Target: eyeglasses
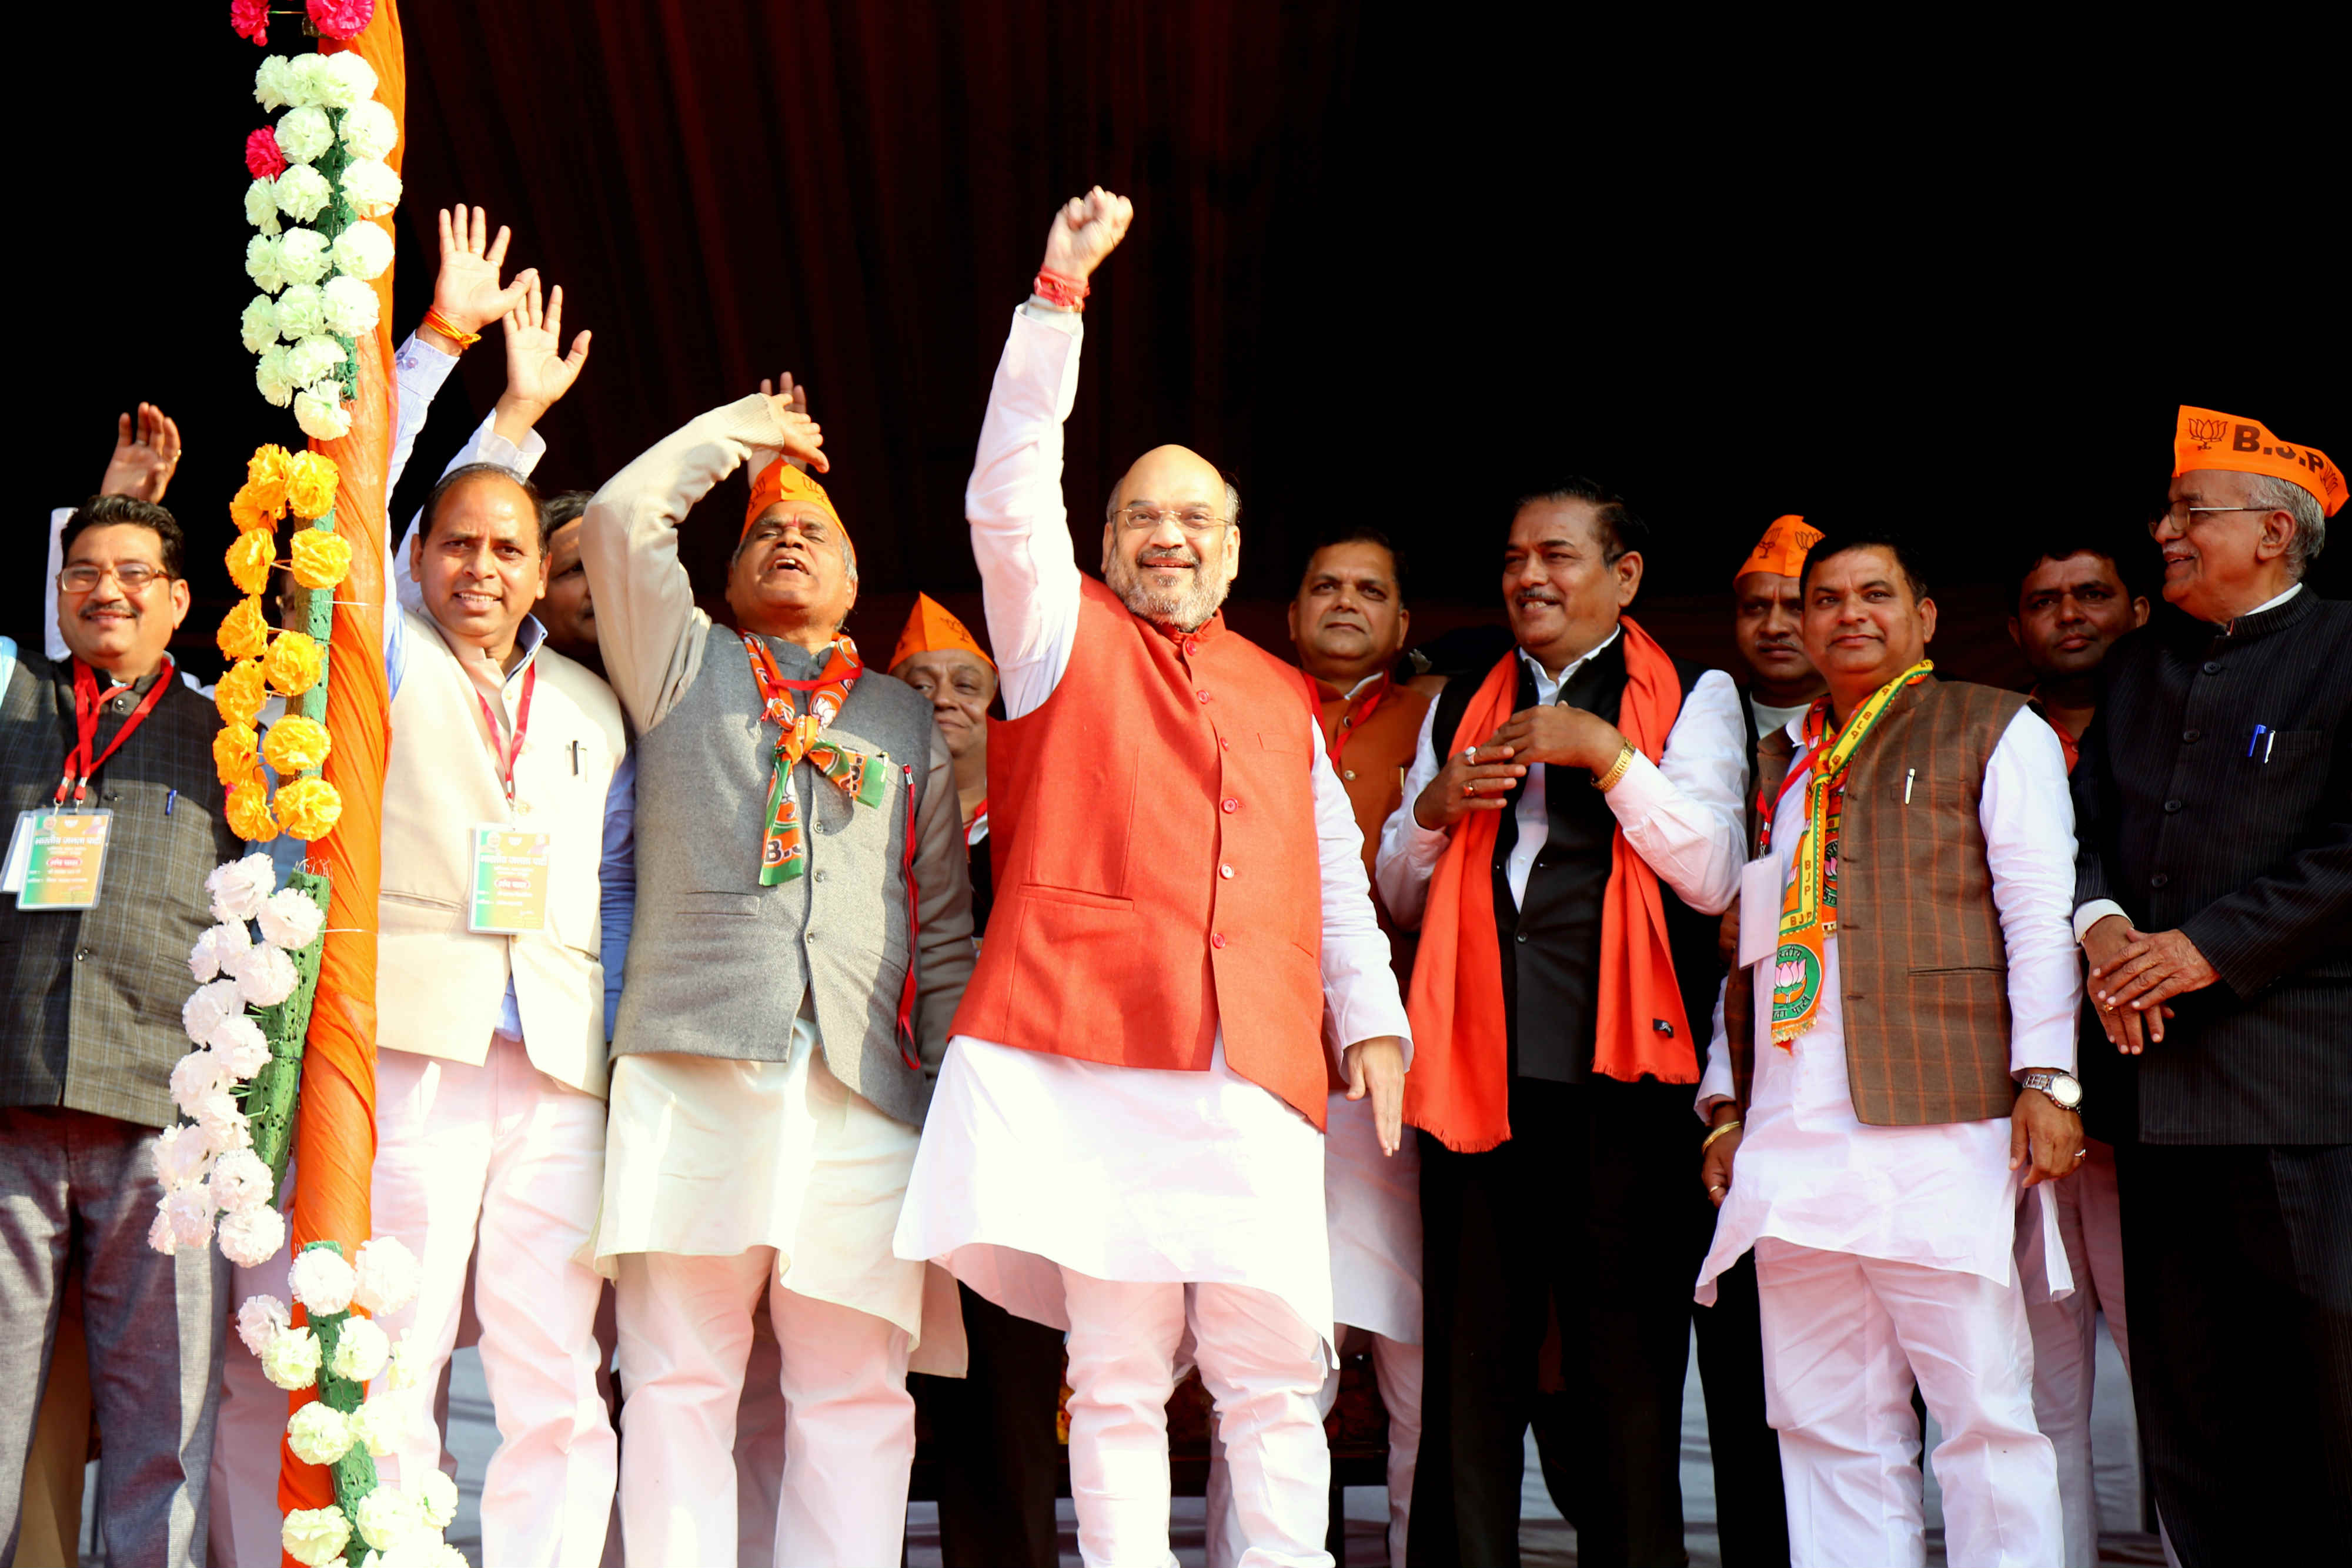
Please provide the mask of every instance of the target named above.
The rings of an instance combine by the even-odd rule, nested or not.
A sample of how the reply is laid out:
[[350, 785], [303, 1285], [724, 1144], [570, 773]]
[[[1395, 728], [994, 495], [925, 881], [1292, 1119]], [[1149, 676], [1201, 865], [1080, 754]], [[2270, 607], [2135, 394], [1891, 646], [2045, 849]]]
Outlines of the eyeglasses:
[[106, 576], [112, 575], [126, 593], [137, 595], [156, 580], [168, 580], [172, 574], [163, 569], [136, 562], [103, 567], [84, 563], [68, 566], [59, 572], [55, 581], [62, 591], [77, 593], [86, 593], [95, 591]]
[[2174, 502], [2149, 525], [2152, 535], [2159, 526], [2168, 521], [2177, 528], [2187, 530], [2196, 515], [2209, 513], [2264, 512], [2280, 509], [2273, 507], [2252, 506], [2197, 506], [2183, 502]]
[[1121, 528], [1138, 531], [1156, 531], [1164, 524], [1171, 522], [1189, 537], [1202, 537], [1224, 526], [1227, 520], [1202, 507], [1187, 508], [1180, 512], [1160, 510], [1138, 505], [1120, 508], [1115, 515]]

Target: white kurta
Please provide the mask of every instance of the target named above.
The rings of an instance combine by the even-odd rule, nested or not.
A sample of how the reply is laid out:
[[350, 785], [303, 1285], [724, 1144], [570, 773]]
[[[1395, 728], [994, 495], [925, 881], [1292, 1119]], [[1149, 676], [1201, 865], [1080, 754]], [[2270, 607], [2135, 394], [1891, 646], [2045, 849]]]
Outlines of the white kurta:
[[1418, 1145], [1409, 1129], [1397, 1155], [1382, 1155], [1369, 1099], [1351, 1102], [1334, 1093], [1328, 1103], [1326, 1145], [1326, 1202], [1335, 1321], [1408, 1345], [1423, 1343], [1423, 1231], [1420, 1207]]
[[598, 1271], [616, 1279], [618, 1256], [635, 1251], [726, 1257], [764, 1246], [776, 1249], [775, 1286], [881, 1317], [923, 1343], [925, 1268], [889, 1251], [887, 1226], [913, 1161], [919, 1133], [845, 1088], [826, 1067], [814, 1024], [805, 1015], [793, 1021], [788, 1061], [781, 1063], [661, 1053], [624, 1055], [615, 1063], [611, 1085], [606, 1179], [594, 1249]]
[[[1866, 1126], [1854, 1115], [1842, 1023], [1839, 945], [1834, 934], [1826, 940], [1822, 999], [1814, 1026], [1782, 1051], [1759, 1033], [1753, 1087], [1730, 1185], [1699, 1280], [1698, 1301], [1712, 1304], [1715, 1279], [1764, 1236], [1808, 1248], [1978, 1274], [2004, 1286], [2013, 1281], [2012, 1246], [2021, 1173], [2009, 1170], [2011, 1127], [2007, 1118], [1913, 1126]], [[2054, 733], [2029, 710], [2015, 717], [1990, 757], [1979, 810], [2005, 948], [2011, 1019], [2011, 1069], [2073, 1069], [2082, 984], [2070, 927], [2075, 843], [2063, 758]], [[1783, 794], [1772, 823], [1776, 886], [1785, 891], [1805, 821], [1802, 788]], [[1699, 1105], [1732, 1096], [1731, 1071], [1719, 1006]], [[2053, 1295], [2072, 1288], [2062, 1248], [2044, 1206], [2045, 1255]], [[1771, 965], [1754, 966], [1755, 1018], [1770, 1019]]]
[[[1334, 1321], [1321, 1134], [1277, 1097], [1229, 1070], [1219, 1034], [1208, 1072], [1128, 1069], [958, 1036], [950, 1042], [895, 1238], [899, 1257], [939, 1260], [986, 1298], [1022, 1316], [1067, 1329], [1061, 1269], [1122, 1282], [1231, 1282], [1275, 1293], [1328, 1340]], [[1081, 581], [1060, 490], [1062, 426], [1075, 396], [1082, 333], [1077, 317], [1023, 308], [1017, 312], [992, 397], [966, 505], [1009, 718], [1040, 707], [1066, 671], [1077, 629]], [[1331, 1032], [1342, 1043], [1410, 1032], [1369, 893], [1351, 804], [1328, 761], [1315, 719], [1300, 714], [1310, 737], [1323, 917], [1321, 971]]]

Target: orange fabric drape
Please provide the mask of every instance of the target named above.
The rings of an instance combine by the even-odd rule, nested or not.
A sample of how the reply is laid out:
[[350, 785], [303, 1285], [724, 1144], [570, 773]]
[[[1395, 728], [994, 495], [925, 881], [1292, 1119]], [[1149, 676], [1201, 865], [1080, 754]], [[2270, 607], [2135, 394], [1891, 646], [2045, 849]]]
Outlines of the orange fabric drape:
[[[374, 1153], [376, 945], [383, 788], [389, 737], [388, 697], [381, 650], [385, 608], [386, 471], [394, 420], [392, 367], [392, 269], [375, 282], [381, 308], [378, 327], [357, 343], [358, 394], [346, 437], [312, 445], [334, 459], [340, 470], [334, 527], [352, 544], [351, 573], [338, 591], [331, 640], [326, 723], [333, 743], [324, 770], [341, 796], [342, 813], [336, 830], [310, 850], [331, 877], [331, 898], [316, 999], [306, 1047], [295, 1133], [297, 1176], [289, 1246], [297, 1252], [313, 1239], [337, 1240], [349, 1260], [371, 1233], [370, 1192]], [[395, 0], [379, 0], [370, 26], [349, 42], [322, 38], [321, 50], [357, 49], [379, 76], [377, 97], [404, 127], [404, 68]], [[299, 1461], [281, 1448], [280, 1511], [330, 1507], [335, 1502], [331, 1472]], [[308, 1389], [289, 1396], [289, 1410], [314, 1397]], [[398, 167], [405, 137], [386, 160]]]
[[[1416, 1053], [1406, 1088], [1405, 1120], [1460, 1153], [1490, 1150], [1509, 1139], [1507, 1046], [1491, 869], [1499, 831], [1500, 812], [1472, 812], [1459, 824], [1429, 886], [1409, 1002]], [[1619, 830], [1613, 834], [1611, 873], [1604, 892], [1593, 1071], [1629, 1082], [1647, 1075], [1667, 1082], [1697, 1082], [1699, 1070], [1667, 943], [1663, 900], [1656, 877]], [[1668, 654], [1630, 618], [1621, 623], [1628, 674], [1618, 726], [1628, 743], [1655, 764], [1682, 703], [1679, 677]], [[1514, 712], [1519, 656], [1515, 649], [1491, 671], [1467, 706], [1454, 735], [1444, 739], [1448, 755], [1484, 742]], [[1670, 1023], [1671, 1036], [1654, 1029], [1654, 1019]]]

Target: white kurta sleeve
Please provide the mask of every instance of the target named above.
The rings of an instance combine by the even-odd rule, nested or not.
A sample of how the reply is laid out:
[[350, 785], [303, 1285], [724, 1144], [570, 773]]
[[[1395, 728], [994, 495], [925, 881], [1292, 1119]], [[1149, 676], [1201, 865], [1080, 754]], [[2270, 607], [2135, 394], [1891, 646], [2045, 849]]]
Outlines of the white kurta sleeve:
[[1736, 1100], [1736, 1085], [1726, 1021], [1726, 1000], [1727, 984], [1734, 978], [1744, 984], [1749, 983], [1746, 972], [1736, 970], [1719, 983], [1713, 1008], [1710, 1038], [1702, 1076], [1695, 1100], [1696, 1113], [1703, 1120], [1709, 1120], [1715, 1104]]
[[1632, 846], [1685, 903], [1701, 914], [1721, 914], [1738, 893], [1744, 845], [1743, 798], [1748, 785], [1748, 756], [1741, 698], [1727, 674], [1710, 669], [1696, 683], [1667, 737], [1659, 766], [1637, 754], [1606, 799]]
[[425, 342], [419, 334], [412, 334], [394, 355], [397, 393], [394, 445], [388, 456], [384, 496], [388, 497], [397, 486], [428, 415], [430, 404], [458, 362], [457, 358]]
[[1361, 860], [1361, 838], [1349, 797], [1329, 761], [1319, 727], [1311, 716], [1305, 721], [1313, 735], [1313, 798], [1317, 827], [1322, 914], [1320, 964], [1328, 1025], [1324, 1035], [1342, 1068], [1344, 1047], [1370, 1039], [1393, 1035], [1404, 1040], [1408, 1069], [1412, 1059], [1410, 1027], [1391, 962], [1391, 947], [1372, 905]]
[[1433, 749], [1433, 730], [1438, 704], [1432, 701], [1424, 716], [1412, 764], [1404, 781], [1401, 802], [1381, 827], [1374, 870], [1380, 897], [1391, 920], [1403, 929], [1420, 929], [1429, 881], [1450, 841], [1449, 831], [1423, 829], [1413, 815], [1415, 802], [1441, 768]]
[[1045, 702], [1067, 667], [1077, 624], [1081, 589], [1062, 490], [1063, 426], [1075, 402], [1083, 339], [1082, 319], [1075, 313], [1025, 306], [1017, 309], [992, 389], [966, 498], [966, 511], [1007, 718], [1019, 718]]
[[2011, 1019], [2011, 1071], [2041, 1067], [2074, 1071], [2083, 983], [2070, 917], [2074, 902], [2075, 847], [2074, 820], [2063, 751], [2054, 732], [2031, 710], [2020, 710], [1989, 758], [1979, 811], [2006, 954]]

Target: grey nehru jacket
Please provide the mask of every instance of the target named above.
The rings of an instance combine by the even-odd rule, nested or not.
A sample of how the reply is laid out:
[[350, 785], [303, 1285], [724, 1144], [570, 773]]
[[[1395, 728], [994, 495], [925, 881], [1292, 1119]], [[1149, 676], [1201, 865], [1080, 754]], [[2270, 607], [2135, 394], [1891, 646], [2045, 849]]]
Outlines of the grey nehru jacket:
[[[211, 705], [169, 674], [167, 689], [147, 718], [90, 779], [89, 804], [116, 813], [98, 905], [83, 912], [19, 913], [13, 895], [0, 898], [0, 1106], [63, 1106], [156, 1128], [177, 1120], [168, 1087], [169, 1071], [192, 1048], [181, 1025], [181, 1009], [194, 987], [185, 959], [196, 937], [212, 923], [205, 881], [215, 865], [241, 855], [244, 847], [228, 827], [210, 747], [220, 722]], [[0, 699], [0, 831], [12, 830], [21, 811], [51, 807], [64, 758], [76, 739], [72, 659], [55, 664], [21, 649]], [[94, 749], [105, 750], [134, 702], [120, 692], [103, 705]]]
[[[740, 638], [698, 609], [677, 550], [677, 523], [738, 465], [773, 461], [778, 435], [765, 399], [754, 396], [701, 416], [635, 461], [598, 493], [584, 517], [582, 544], [608, 678], [638, 731], [636, 913], [613, 1054], [671, 1052], [750, 1061], [785, 1061], [793, 1020], [807, 1002], [834, 1075], [889, 1116], [919, 1125], [929, 1099], [928, 1077], [906, 1055], [936, 1068], [972, 963], [970, 892], [952, 767], [926, 701], [903, 684], [869, 666], [824, 737], [887, 761], [883, 802], [860, 806], [805, 761], [793, 769], [809, 868], [801, 878], [769, 887], [757, 879], [778, 730], [761, 718], [761, 700]], [[812, 679], [819, 662], [798, 645], [765, 638], [787, 680]], [[898, 1038], [897, 1012], [910, 964], [917, 977], [910, 1041]]]

